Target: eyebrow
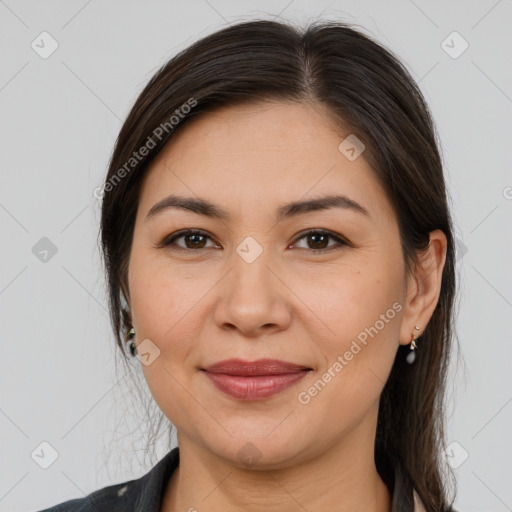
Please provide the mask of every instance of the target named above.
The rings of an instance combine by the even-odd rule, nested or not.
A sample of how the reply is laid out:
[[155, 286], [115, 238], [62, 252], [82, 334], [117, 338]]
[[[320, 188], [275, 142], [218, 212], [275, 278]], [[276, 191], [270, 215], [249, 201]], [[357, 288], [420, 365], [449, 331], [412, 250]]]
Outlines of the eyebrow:
[[[341, 208], [353, 211], [364, 215], [370, 217], [368, 210], [357, 202], [343, 195], [330, 195], [312, 199], [292, 202], [284, 205], [278, 208], [276, 217], [278, 221], [309, 212], [324, 210], [332, 208]], [[150, 209], [146, 217], [145, 221], [169, 209], [181, 209], [209, 217], [227, 221], [231, 218], [230, 214], [222, 208], [204, 199], [189, 197], [182, 197], [174, 195], [170, 195], [157, 203]]]

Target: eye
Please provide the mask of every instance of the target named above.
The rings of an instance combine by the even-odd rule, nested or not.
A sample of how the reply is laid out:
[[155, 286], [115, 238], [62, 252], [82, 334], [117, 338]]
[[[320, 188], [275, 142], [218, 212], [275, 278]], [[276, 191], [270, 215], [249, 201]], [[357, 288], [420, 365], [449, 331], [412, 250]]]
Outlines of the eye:
[[[207, 241], [212, 239], [206, 232], [199, 230], [183, 230], [172, 235], [159, 244], [158, 247], [168, 247], [173, 250], [182, 251], [188, 251], [208, 248], [206, 245]], [[344, 238], [329, 231], [314, 229], [303, 233], [295, 240], [309, 239], [311, 242], [310, 247], [300, 248], [317, 253], [338, 248], [342, 246], [354, 246]], [[184, 240], [185, 246], [176, 243], [180, 238]], [[328, 245], [329, 238], [337, 243]], [[219, 247], [215, 243], [213, 247]]]
[[[186, 230], [177, 233], [166, 239], [158, 246], [160, 247], [169, 247], [173, 250], [186, 251], [205, 248], [205, 240], [211, 238], [205, 232], [198, 230]], [[176, 244], [176, 240], [185, 239], [185, 247]]]
[[[315, 252], [325, 252], [326, 250], [330, 250], [338, 248], [341, 246], [352, 246], [347, 240], [329, 231], [314, 229], [302, 234], [297, 240], [308, 239], [310, 240], [313, 247], [309, 246], [304, 249]], [[334, 240], [336, 243], [332, 245], [326, 245], [329, 239]]]

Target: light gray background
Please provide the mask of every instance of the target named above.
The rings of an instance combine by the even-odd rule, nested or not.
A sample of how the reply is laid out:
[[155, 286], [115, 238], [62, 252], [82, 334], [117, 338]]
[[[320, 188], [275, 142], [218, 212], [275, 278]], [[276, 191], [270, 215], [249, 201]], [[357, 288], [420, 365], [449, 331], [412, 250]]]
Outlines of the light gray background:
[[[92, 191], [101, 184], [118, 129], [137, 95], [159, 65], [196, 39], [236, 20], [274, 16], [304, 22], [320, 17], [343, 20], [360, 25], [404, 59], [431, 106], [441, 137], [459, 244], [460, 311], [457, 324], [465, 367], [451, 374], [449, 436], [449, 455], [460, 483], [456, 507], [463, 512], [512, 510], [512, 428], [512, 407], [510, 321], [512, 314], [511, 238], [512, 186], [511, 162], [512, 78], [510, 63], [512, 4], [511, 0], [451, 1], [392, 0], [301, 1], [275, 0], [237, 2], [233, 0], [143, 1], [0, 1], [0, 137], [1, 145], [0, 218], [2, 249], [0, 271], [1, 351], [0, 454], [0, 511], [34, 511], [143, 474], [151, 465], [133, 459], [130, 449], [138, 444], [128, 379], [115, 372], [115, 353], [108, 318], [97, 240], [100, 204]], [[450, 57], [440, 44], [456, 30], [470, 46], [457, 58]], [[42, 469], [30, 456], [36, 450], [42, 461], [50, 452], [39, 444], [45, 440], [55, 448], [59, 456], [48, 469]], [[31, 48], [32, 41], [49, 50], [49, 40], [40, 41], [45, 30], [58, 42], [58, 49], [45, 60]], [[32, 249], [43, 236], [49, 238], [58, 250], [42, 262]], [[104, 462], [108, 449], [127, 454], [124, 460]], [[452, 38], [446, 42], [456, 53], [464, 42]], [[165, 445], [159, 445], [159, 457], [165, 454]]]

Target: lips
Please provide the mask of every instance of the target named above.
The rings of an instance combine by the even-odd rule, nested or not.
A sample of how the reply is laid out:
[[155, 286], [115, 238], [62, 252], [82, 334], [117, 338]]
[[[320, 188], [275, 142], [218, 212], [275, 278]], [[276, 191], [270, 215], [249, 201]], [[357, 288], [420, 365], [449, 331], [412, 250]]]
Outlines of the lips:
[[293, 385], [306, 376], [310, 368], [292, 363], [270, 359], [262, 359], [251, 362], [238, 359], [229, 359], [209, 366], [203, 370], [205, 374], [217, 389], [232, 397], [243, 400], [261, 400], [272, 396]]
[[231, 359], [222, 361], [207, 367], [205, 371], [216, 374], [222, 374], [236, 376], [257, 376], [280, 375], [294, 373], [312, 369], [305, 366], [295, 364], [273, 359], [262, 359], [251, 362], [238, 359]]

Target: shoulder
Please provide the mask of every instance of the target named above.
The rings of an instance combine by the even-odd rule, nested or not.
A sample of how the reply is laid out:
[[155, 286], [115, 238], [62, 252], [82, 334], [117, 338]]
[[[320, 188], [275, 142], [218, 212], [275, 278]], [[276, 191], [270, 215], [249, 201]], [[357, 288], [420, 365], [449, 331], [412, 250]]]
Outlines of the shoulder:
[[127, 512], [139, 510], [150, 512], [160, 512], [160, 501], [167, 482], [172, 473], [179, 464], [179, 452], [177, 447], [169, 452], [148, 472], [139, 478], [105, 487], [83, 497], [66, 501], [37, 512]]
[[129, 481], [111, 486], [105, 487], [90, 494], [82, 498], [72, 499], [55, 505], [40, 511], [38, 512], [99, 512], [108, 510], [114, 512], [124, 510], [128, 496], [128, 489], [133, 481]]

